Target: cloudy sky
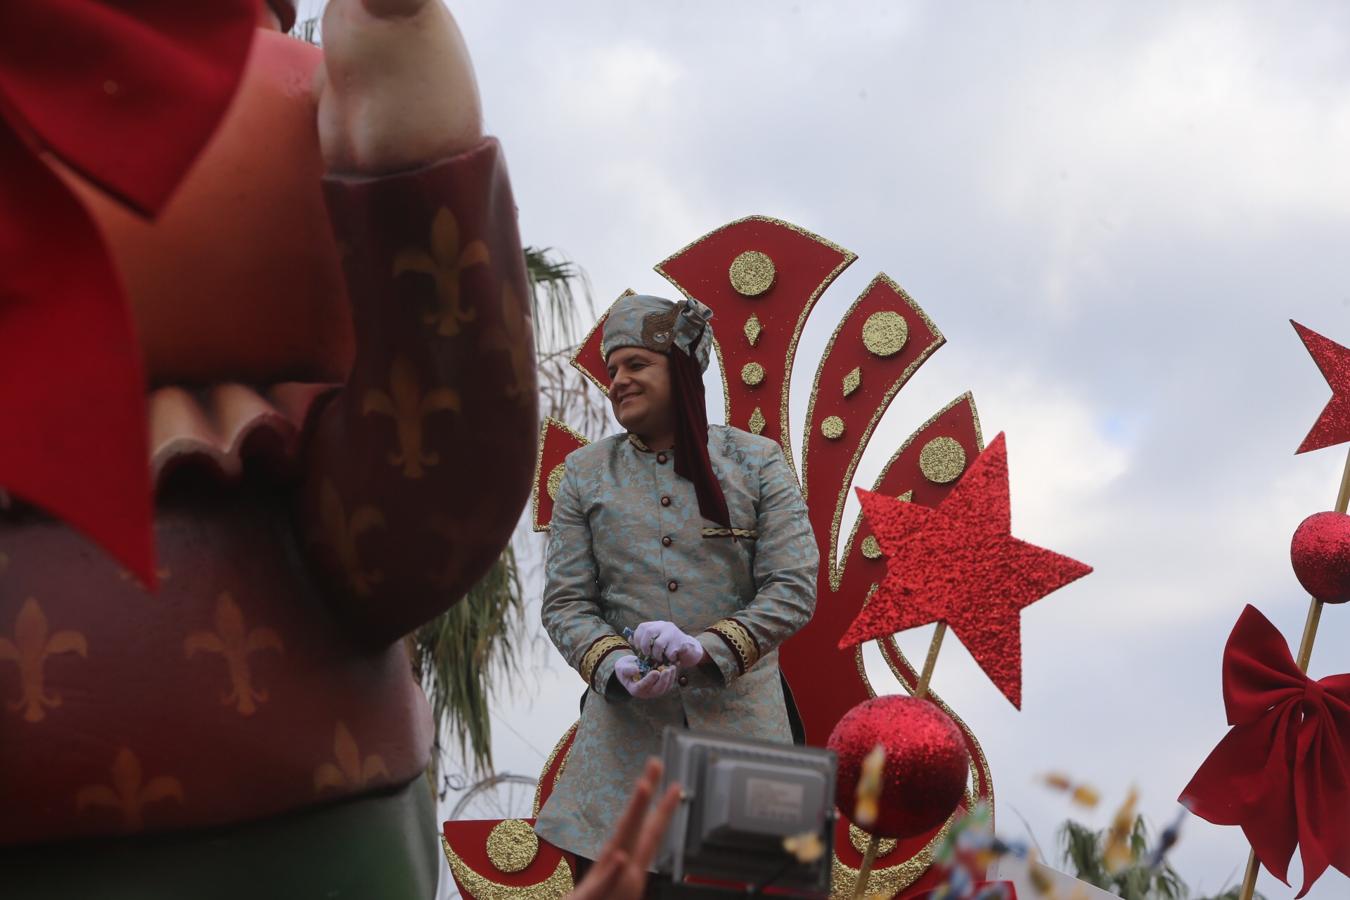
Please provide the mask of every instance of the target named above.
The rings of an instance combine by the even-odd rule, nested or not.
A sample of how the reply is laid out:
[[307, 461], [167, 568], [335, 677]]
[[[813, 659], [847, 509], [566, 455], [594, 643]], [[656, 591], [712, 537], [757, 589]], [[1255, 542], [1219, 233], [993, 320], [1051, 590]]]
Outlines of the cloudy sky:
[[[734, 2], [465, 2], [452, 4], [476, 61], [490, 130], [504, 141], [527, 243], [557, 247], [586, 269], [601, 307], [627, 288], [671, 294], [651, 265], [712, 228], [750, 213], [786, 218], [856, 252], [860, 258], [822, 299], [805, 335], [792, 430], [799, 434], [814, 358], [841, 313], [876, 272], [885, 271], [917, 299], [949, 339], [884, 417], [857, 478], [866, 485], [914, 427], [963, 389], [973, 390], [986, 436], [1008, 433], [1015, 534], [1093, 564], [1097, 572], [1024, 612], [1024, 710], [1016, 713], [953, 641], [948, 640], [933, 683], [984, 743], [994, 775], [1002, 833], [1023, 837], [1022, 816], [1048, 851], [1058, 822], [1076, 810], [1032, 781], [1036, 773], [1059, 769], [1098, 786], [1106, 800], [1087, 820], [1100, 827], [1132, 783], [1153, 823], [1172, 818], [1177, 793], [1226, 730], [1219, 681], [1222, 646], [1245, 603], [1255, 603], [1296, 645], [1308, 604], [1288, 565], [1289, 538], [1303, 517], [1333, 505], [1345, 451], [1292, 454], [1330, 394], [1287, 319], [1350, 343], [1346, 240], [1350, 233], [1350, 8], [1343, 4]], [[573, 720], [580, 682], [551, 647], [541, 646], [529, 677], [501, 701], [495, 729], [498, 768], [535, 775], [553, 742]], [[1191, 819], [1173, 861], [1194, 887], [1212, 892], [1240, 878], [1247, 850], [1239, 831]], [[1315, 677], [1350, 670], [1350, 608], [1328, 607], [1311, 668]], [[1344, 898], [1350, 885], [1333, 870], [1309, 896]], [[921, 652], [929, 630], [901, 637], [905, 649]], [[1260, 885], [1271, 897], [1292, 895], [1266, 874]], [[873, 665], [879, 690], [895, 689]]]

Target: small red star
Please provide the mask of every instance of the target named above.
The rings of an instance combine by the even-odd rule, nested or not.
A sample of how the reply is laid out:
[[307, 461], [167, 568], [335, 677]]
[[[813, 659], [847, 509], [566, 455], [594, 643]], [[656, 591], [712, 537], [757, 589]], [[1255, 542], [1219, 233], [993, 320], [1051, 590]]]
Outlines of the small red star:
[[1090, 566], [1014, 538], [1010, 533], [1010, 504], [1006, 447], [1001, 433], [968, 469], [956, 488], [934, 509], [858, 489], [863, 512], [887, 558], [887, 576], [840, 641], [840, 649], [930, 623], [945, 621], [1002, 693], [1020, 710], [1021, 694], [1021, 656], [1020, 611], [1051, 592], [1091, 572]]
[[1343, 346], [1291, 320], [1293, 325], [1333, 392], [1333, 396], [1297, 450], [1296, 454], [1332, 446], [1350, 440], [1350, 350]]

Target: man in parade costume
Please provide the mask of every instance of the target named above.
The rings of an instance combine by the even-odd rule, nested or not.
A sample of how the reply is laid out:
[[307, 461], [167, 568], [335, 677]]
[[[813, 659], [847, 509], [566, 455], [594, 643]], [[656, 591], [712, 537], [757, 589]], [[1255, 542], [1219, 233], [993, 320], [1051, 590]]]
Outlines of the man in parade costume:
[[637, 295], [616, 302], [604, 325], [602, 349], [611, 379], [609, 396], [616, 417], [627, 432], [589, 445], [569, 455], [551, 518], [542, 619], [552, 641], [588, 684], [578, 731], [564, 771], [538, 818], [535, 831], [553, 844], [586, 858], [597, 857], [647, 756], [660, 752], [662, 731], [667, 724], [786, 743], [794, 738], [775, 648], [809, 621], [814, 609], [818, 554], [799, 487], [776, 442], [731, 427], [707, 425], [702, 378], [712, 347], [711, 310], [697, 301]]

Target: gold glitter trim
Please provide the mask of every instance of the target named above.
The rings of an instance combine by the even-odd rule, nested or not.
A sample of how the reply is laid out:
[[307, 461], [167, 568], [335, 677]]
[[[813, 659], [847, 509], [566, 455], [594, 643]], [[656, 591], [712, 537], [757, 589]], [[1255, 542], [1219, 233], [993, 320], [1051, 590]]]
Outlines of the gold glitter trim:
[[[870, 833], [865, 831], [850, 822], [848, 833], [850, 844], [861, 854], [865, 854], [871, 837]], [[883, 838], [879, 843], [877, 854], [877, 858], [883, 858], [894, 850], [898, 843], [897, 839]]]
[[759, 647], [752, 635], [740, 622], [732, 618], [724, 618], [712, 624], [707, 630], [716, 634], [726, 642], [736, 655], [741, 675], [753, 667], [760, 657]]
[[[588, 439], [558, 419], [548, 416], [541, 425], [537, 443], [536, 458], [531, 490], [531, 520], [534, 532], [548, 532], [548, 523], [539, 524], [539, 497], [545, 440], [550, 426], [557, 427], [580, 442], [583, 446], [590, 443]], [[556, 489], [550, 491], [550, 497], [554, 497]], [[549, 474], [550, 483], [552, 478], [552, 473]]]
[[765, 371], [762, 365], [756, 362], [750, 362], [741, 368], [741, 378], [744, 384], [753, 387], [762, 383], [765, 377]]
[[565, 463], [560, 463], [551, 470], [546, 481], [546, 489], [550, 499], [556, 501], [557, 493], [560, 488], [565, 468]]
[[945, 436], [940, 436], [929, 441], [920, 452], [919, 465], [923, 474], [929, 481], [940, 484], [947, 484], [959, 478], [966, 466], [966, 454], [960, 443], [953, 438]]
[[[537, 818], [542, 808], [542, 793], [545, 782], [556, 758], [577, 730], [580, 722], [576, 722], [569, 728], [551, 750], [537, 781], [532, 810], [532, 817]], [[563, 765], [560, 763], [558, 772], [555, 777], [554, 781], [561, 777]], [[562, 762], [566, 763], [566, 756]], [[568, 754], [570, 757], [570, 747]]]
[[508, 819], [500, 822], [492, 828], [486, 840], [486, 853], [493, 866], [503, 873], [512, 874], [522, 871], [530, 865], [538, 855], [540, 843], [537, 836], [529, 823], [521, 819]]
[[845, 375], [842, 381], [842, 392], [844, 397], [848, 397], [858, 389], [861, 385], [861, 367], [856, 367]]
[[602, 329], [603, 323], [616, 304], [626, 297], [635, 295], [636, 291], [630, 288], [624, 291], [606, 310], [587, 333], [578, 346], [577, 350], [569, 360], [569, 364], [582, 374], [584, 378], [595, 386], [607, 397], [609, 392], [608, 385], [602, 383], [579, 363], [578, 357], [582, 349], [588, 345], [596, 332]]
[[631, 432], [627, 432], [627, 439], [635, 448], [641, 452], [648, 453], [652, 452], [651, 450], [639, 436]]
[[878, 541], [874, 535], [867, 535], [863, 540], [861, 544], [861, 552], [864, 557], [870, 559], [879, 559], [883, 554]]
[[[877, 491], [898, 459], [919, 436], [936, 421], [962, 402], [968, 402], [976, 433], [977, 445], [982, 446], [978, 416], [972, 394], [967, 392], [954, 399], [914, 430], [886, 462], [871, 489]], [[832, 527], [830, 565], [830, 590], [838, 591], [849, 556], [849, 552], [864, 520], [861, 514], [855, 519], [847, 539], [843, 544], [844, 552], [836, 558], [836, 539], [842, 507], [843, 494], [841, 494], [840, 504]], [[851, 485], [852, 469], [850, 469], [845, 490]], [[912, 499], [912, 492], [905, 492], [909, 496], [901, 495], [900, 499]]]
[[592, 681], [595, 670], [609, 653], [620, 650], [627, 650], [633, 652], [629, 644], [621, 637], [617, 635], [612, 634], [602, 636], [594, 641], [583, 656], [579, 669], [581, 675], [588, 685], [592, 685]]
[[821, 424], [820, 430], [823, 436], [830, 440], [838, 440], [845, 434], [845, 426], [843, 420], [837, 416], [830, 416], [823, 420]]
[[776, 268], [771, 258], [760, 251], [749, 250], [741, 253], [733, 260], [728, 269], [729, 280], [734, 290], [746, 297], [756, 297], [762, 295], [773, 285], [776, 273]]
[[903, 316], [893, 310], [883, 310], [872, 314], [864, 323], [862, 330], [862, 340], [866, 350], [879, 357], [890, 357], [902, 350], [908, 339], [908, 325]]
[[714, 528], [706, 527], [702, 529], [702, 538], [733, 537], [751, 539], [757, 539], [758, 533], [757, 529], [727, 528], [718, 527]]
[[566, 896], [575, 886], [571, 870], [565, 858], [561, 859], [552, 874], [545, 880], [532, 885], [516, 886], [497, 883], [475, 871], [456, 854], [447, 841], [443, 841], [448, 863], [456, 880], [466, 892], [478, 900], [557, 900]]
[[761, 334], [763, 329], [761, 323], [756, 314], [752, 314], [746, 321], [743, 330], [746, 337], [751, 347], [755, 347]]
[[[787, 348], [783, 383], [780, 398], [780, 420], [782, 427], [778, 440], [784, 451], [784, 458], [794, 475], [798, 475], [791, 447], [792, 441], [787, 425], [789, 421], [789, 397], [791, 386], [791, 376], [799, 340], [805, 324], [819, 298], [843, 271], [857, 259], [857, 255], [823, 237], [787, 221], [767, 216], [753, 215], [732, 221], [701, 236], [654, 266], [654, 270], [688, 298], [695, 299], [665, 271], [664, 265], [717, 234], [747, 221], [759, 221], [781, 226], [841, 255], [842, 259], [836, 267], [826, 275], [808, 298], [799, 315]], [[713, 344], [723, 376], [725, 421], [732, 425], [731, 396], [726, 384], [725, 363], [719, 342], [715, 338]], [[752, 433], [761, 434], [766, 425], [761, 412], [759, 429], [755, 430], [753, 414], [750, 421]], [[804, 485], [804, 477], [798, 479]]]
[[748, 423], [751, 433], [757, 435], [761, 435], [767, 423], [761, 409], [758, 405], [753, 411], [751, 415]]
[[[844, 473], [831, 520], [828, 560], [830, 568], [832, 589], [837, 591], [840, 566], [838, 562], [839, 532], [845, 503], [850, 492], [854, 474], [876, 426], [893, 398], [903, 387], [922, 364], [945, 342], [945, 338], [927, 314], [897, 283], [884, 273], [879, 273], [860, 294], [840, 320], [826, 345], [813, 379], [806, 417], [807, 429], [814, 418], [814, 407], [819, 394], [820, 380], [835, 343], [852, 313], [879, 281], [886, 284], [906, 303], [925, 324], [933, 335], [931, 342], [892, 383], [875, 407], [872, 416], [860, 437], [853, 455]], [[801, 483], [804, 497], [809, 494], [807, 476], [810, 461], [809, 432], [804, 436]]]
[[[874, 868], [868, 878], [865, 896], [893, 897], [911, 885], [930, 868], [938, 845], [947, 837], [958, 813], [953, 813], [929, 843], [912, 857], [894, 866]], [[832, 860], [831, 898], [852, 898], [855, 894], [855, 887], [860, 870], [843, 863], [836, 852]], [[963, 809], [957, 812], [964, 815]]]

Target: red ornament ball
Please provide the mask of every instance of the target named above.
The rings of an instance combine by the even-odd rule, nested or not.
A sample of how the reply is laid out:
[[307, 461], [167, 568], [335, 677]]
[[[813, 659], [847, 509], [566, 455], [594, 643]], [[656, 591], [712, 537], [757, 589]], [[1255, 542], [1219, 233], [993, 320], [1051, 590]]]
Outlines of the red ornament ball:
[[1350, 515], [1334, 512], [1322, 512], [1310, 516], [1301, 523], [1294, 535], [1291, 548], [1291, 559], [1294, 571], [1300, 583], [1313, 597], [1326, 603], [1341, 603], [1350, 601]]
[[941, 825], [957, 807], [964, 795], [969, 769], [969, 755], [962, 733], [952, 719], [930, 701], [894, 694], [864, 701], [847, 712], [834, 727], [827, 745], [839, 757], [836, 805], [853, 822], [864, 758], [880, 743], [886, 751], [877, 819], [871, 826], [858, 826], [881, 837], [902, 839], [923, 834]]

